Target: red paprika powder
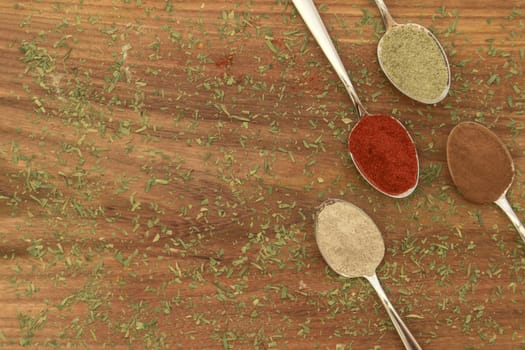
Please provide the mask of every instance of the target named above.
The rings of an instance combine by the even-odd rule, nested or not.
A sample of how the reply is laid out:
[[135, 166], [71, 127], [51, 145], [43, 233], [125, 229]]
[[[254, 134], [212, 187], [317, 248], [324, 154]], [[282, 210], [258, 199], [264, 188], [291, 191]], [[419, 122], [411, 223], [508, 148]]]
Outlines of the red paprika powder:
[[388, 115], [366, 115], [358, 122], [349, 135], [348, 146], [354, 162], [361, 174], [377, 189], [389, 195], [396, 196], [407, 192], [416, 186], [418, 179], [419, 168], [416, 148], [408, 133], [398, 120]]

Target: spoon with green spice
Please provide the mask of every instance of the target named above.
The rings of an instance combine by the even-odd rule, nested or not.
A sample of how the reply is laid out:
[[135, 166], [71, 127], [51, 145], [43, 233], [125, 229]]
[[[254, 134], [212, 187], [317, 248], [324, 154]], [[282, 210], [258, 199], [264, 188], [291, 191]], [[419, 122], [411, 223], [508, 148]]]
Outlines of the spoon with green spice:
[[331, 269], [343, 277], [350, 278], [363, 277], [367, 279], [378, 295], [403, 343], [408, 350], [421, 349], [417, 341], [394, 308], [382, 287], [376, 274], [377, 267], [383, 259], [385, 250], [384, 242], [380, 231], [374, 222], [363, 210], [349, 202], [337, 199], [329, 199], [321, 204], [317, 209], [315, 220], [315, 236], [317, 245], [324, 259]]
[[417, 185], [419, 176], [419, 163], [415, 145], [410, 135], [402, 123], [392, 116], [383, 114], [369, 114], [360, 100], [355, 90], [338, 53], [316, 7], [312, 0], [293, 0], [293, 3], [346, 89], [359, 115], [359, 120], [350, 131], [348, 139], [348, 147], [352, 160], [362, 177], [373, 187], [380, 192], [393, 198], [403, 198], [413, 193]]
[[397, 23], [390, 14], [383, 0], [375, 0], [386, 28], [385, 33], [378, 43], [377, 52], [378, 58], [381, 68], [389, 80], [400, 92], [413, 99], [422, 103], [431, 104], [438, 103], [446, 97], [449, 91], [451, 82], [450, 66], [445, 51], [433, 33], [421, 25], [412, 23], [404, 24]]
[[509, 151], [495, 133], [477, 122], [462, 122], [453, 128], [447, 140], [447, 163], [453, 181], [461, 194], [468, 200], [474, 203], [480, 204], [493, 202], [499, 206], [509, 218], [525, 243], [525, 228], [512, 208], [507, 199], [506, 195], [514, 179], [515, 168]]

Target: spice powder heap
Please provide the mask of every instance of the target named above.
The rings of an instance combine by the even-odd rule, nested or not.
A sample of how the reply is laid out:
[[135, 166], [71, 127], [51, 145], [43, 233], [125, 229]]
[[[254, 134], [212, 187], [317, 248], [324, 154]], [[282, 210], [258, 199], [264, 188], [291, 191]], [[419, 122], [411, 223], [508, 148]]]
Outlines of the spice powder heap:
[[371, 218], [362, 210], [349, 202], [331, 199], [326, 201], [321, 205], [316, 217], [316, 240], [320, 251], [327, 264], [336, 272], [345, 277], [352, 277], [373, 276], [377, 267], [383, 258], [385, 249], [381, 233]]
[[447, 160], [450, 173], [453, 181], [461, 194], [469, 201], [480, 204], [494, 202], [506, 191], [511, 184], [514, 176], [514, 166], [510, 154], [496, 134], [480, 124], [472, 122], [464, 122], [457, 125], [450, 133], [447, 142]]
[[449, 83], [449, 70], [447, 61], [434, 38], [424, 29], [417, 25], [406, 24], [395, 26], [388, 30], [379, 42], [378, 51], [379, 61], [383, 70], [392, 83], [403, 93], [409, 97], [424, 102], [434, 101], [442, 99]]
[[419, 167], [416, 149], [412, 140], [406, 130], [399, 121], [389, 115], [367, 115], [358, 122], [349, 135], [348, 146], [354, 162], [359, 170], [369, 183], [379, 190], [389, 195], [396, 196], [401, 195], [415, 188], [418, 181]]

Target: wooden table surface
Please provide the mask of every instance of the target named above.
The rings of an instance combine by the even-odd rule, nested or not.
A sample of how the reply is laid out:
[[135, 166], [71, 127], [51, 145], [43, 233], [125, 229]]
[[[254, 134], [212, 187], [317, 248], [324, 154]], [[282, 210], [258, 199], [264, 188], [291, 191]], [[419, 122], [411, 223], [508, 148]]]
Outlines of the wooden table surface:
[[329, 198], [342, 198], [359, 206], [373, 218], [384, 235], [386, 254], [376, 273], [396, 308], [424, 349], [525, 349], [525, 246], [507, 218], [494, 204], [474, 205], [464, 201], [453, 185], [446, 165], [445, 146], [448, 133], [460, 121], [477, 121], [493, 129], [508, 147], [516, 164], [516, 177], [508, 196], [520, 218], [525, 218], [525, 79], [525, 1], [474, 0], [392, 0], [387, 3], [397, 22], [416, 22], [433, 30], [449, 54], [453, 80], [449, 96], [438, 105], [424, 105], [405, 98], [389, 84], [376, 62], [376, 44], [385, 27], [372, 0], [318, 0], [317, 4], [364, 104], [372, 112], [393, 114], [404, 123], [416, 141], [422, 175], [416, 192], [401, 201], [377, 193], [359, 176], [347, 153], [346, 138], [357, 117], [347, 94], [289, 0], [203, 1], [189, 0], [1, 1], [0, 6], [0, 257], [0, 348], [174, 349], [403, 349], [402, 345], [376, 294], [364, 279], [343, 279], [328, 269], [314, 242], [313, 223], [314, 208]]

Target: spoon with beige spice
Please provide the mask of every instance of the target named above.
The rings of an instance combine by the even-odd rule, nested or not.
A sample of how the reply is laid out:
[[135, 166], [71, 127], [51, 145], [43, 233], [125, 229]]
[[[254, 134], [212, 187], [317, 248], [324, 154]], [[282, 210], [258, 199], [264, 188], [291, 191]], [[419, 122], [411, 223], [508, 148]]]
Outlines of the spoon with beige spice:
[[366, 278], [375, 290], [386, 310], [406, 349], [411, 350], [422, 349], [392, 305], [383, 289], [375, 272], [377, 267], [383, 259], [385, 250], [384, 243], [381, 233], [373, 221], [363, 210], [352, 204], [343, 200], [329, 199], [321, 204], [317, 209], [315, 227], [315, 236], [318, 247], [325, 261], [336, 273], [346, 278], [362, 277]]
[[525, 228], [509, 203], [506, 196], [514, 177], [514, 165], [510, 154], [497, 135], [479, 123], [471, 122], [462, 122], [453, 128], [449, 135], [447, 142], [447, 157], [448, 167], [453, 181], [461, 194], [468, 200], [474, 203], [480, 204], [493, 202], [499, 206], [509, 218], [525, 243]]

